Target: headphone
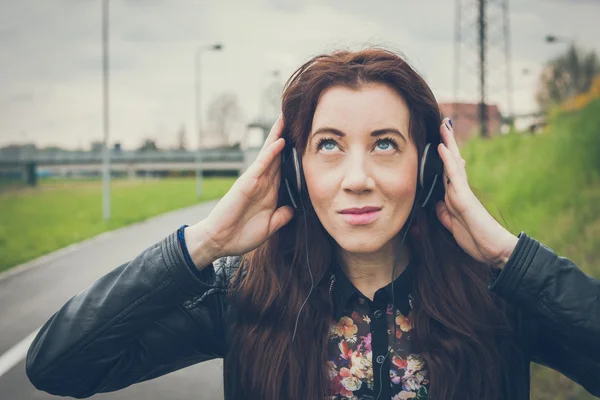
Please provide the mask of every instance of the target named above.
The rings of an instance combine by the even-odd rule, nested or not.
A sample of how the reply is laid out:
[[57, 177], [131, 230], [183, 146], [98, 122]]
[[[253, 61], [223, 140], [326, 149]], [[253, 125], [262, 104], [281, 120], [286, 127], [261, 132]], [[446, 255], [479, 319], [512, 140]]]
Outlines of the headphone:
[[[442, 199], [444, 194], [443, 177], [443, 163], [434, 144], [427, 143], [420, 161], [418, 177], [418, 187], [416, 199], [416, 203], [424, 208]], [[296, 210], [301, 209], [301, 204], [300, 195], [305, 183], [301, 160], [297, 150], [294, 146], [287, 143], [281, 153], [281, 177], [278, 207], [282, 205], [290, 205]]]

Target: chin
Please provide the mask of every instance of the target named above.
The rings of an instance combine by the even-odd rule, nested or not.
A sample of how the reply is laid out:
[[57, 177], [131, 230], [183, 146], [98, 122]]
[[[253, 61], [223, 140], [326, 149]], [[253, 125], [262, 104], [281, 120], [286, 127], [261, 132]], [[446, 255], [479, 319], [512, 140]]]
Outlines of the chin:
[[[339, 238], [334, 237], [339, 246], [345, 251], [350, 253], [361, 254], [373, 253], [379, 251], [385, 243], [383, 241], [375, 239], [373, 234], [366, 233], [364, 234], [343, 234], [339, 235]], [[347, 236], [352, 235], [352, 238]]]

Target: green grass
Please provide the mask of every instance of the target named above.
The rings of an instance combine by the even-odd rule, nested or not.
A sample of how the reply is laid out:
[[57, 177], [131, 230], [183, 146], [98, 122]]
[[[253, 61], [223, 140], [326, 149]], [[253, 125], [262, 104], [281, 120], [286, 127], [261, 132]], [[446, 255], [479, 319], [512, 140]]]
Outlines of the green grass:
[[473, 140], [460, 150], [466, 161], [470, 184], [489, 210], [502, 222], [499, 210], [514, 234], [522, 230], [542, 241], [559, 253], [570, 258], [588, 273], [600, 277], [600, 251], [593, 246], [600, 244], [596, 226], [600, 221], [600, 100], [590, 104], [584, 111], [574, 114], [557, 116], [545, 132], [539, 135], [517, 134], [502, 136], [489, 140]]
[[[600, 98], [578, 113], [555, 115], [546, 130], [539, 135], [519, 134], [506, 135], [487, 140], [472, 140], [460, 151], [466, 161], [469, 181], [475, 192], [491, 213], [509, 229], [513, 234], [523, 231], [550, 247], [559, 255], [567, 257], [592, 277], [600, 278]], [[540, 400], [577, 399], [594, 399], [584, 389], [567, 378], [545, 367], [534, 365], [532, 369], [532, 399]]]
[[111, 220], [105, 223], [102, 218], [102, 187], [100, 181], [44, 181], [36, 188], [9, 190], [0, 194], [0, 271], [98, 234], [155, 216], [166, 212], [223, 196], [234, 182], [236, 178], [204, 178], [204, 196], [198, 201], [195, 192], [195, 179], [178, 178], [157, 180], [114, 180], [112, 186], [112, 201]]

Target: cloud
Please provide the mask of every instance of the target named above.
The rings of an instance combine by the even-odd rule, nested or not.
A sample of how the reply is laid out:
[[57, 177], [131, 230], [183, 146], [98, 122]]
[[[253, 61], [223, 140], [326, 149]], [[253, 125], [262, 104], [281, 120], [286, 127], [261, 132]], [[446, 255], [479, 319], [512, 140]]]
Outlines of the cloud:
[[[201, 108], [206, 111], [211, 100], [224, 91], [238, 94], [245, 115], [252, 118], [258, 114], [260, 88], [268, 83], [267, 73], [277, 68], [283, 81], [302, 63], [314, 55], [341, 47], [359, 48], [369, 44], [382, 45], [403, 53], [426, 78], [439, 99], [448, 100], [452, 93], [454, 18], [454, 3], [443, 0], [423, 2], [336, 0], [294, 2], [281, 0], [225, 1], [151, 0], [115, 0], [110, 2], [110, 86], [111, 142], [119, 141], [126, 147], [135, 147], [146, 137], [152, 137], [162, 146], [176, 145], [176, 130], [184, 123], [188, 132], [195, 132], [194, 90], [195, 86], [194, 57], [199, 46], [219, 42], [224, 44], [223, 51], [201, 53]], [[4, 1], [0, 20], [0, 145], [27, 140], [43, 145], [56, 144], [72, 147], [84, 146], [102, 137], [102, 85], [101, 10], [99, 1], [64, 0], [47, 3], [36, 0]], [[525, 67], [535, 72], [544, 61], [560, 51], [560, 47], [543, 44], [543, 36], [550, 33], [574, 38], [589, 48], [599, 49], [594, 39], [600, 35], [594, 16], [599, 14], [600, 5], [585, 0], [572, 4], [565, 1], [524, 0], [511, 3], [511, 23], [516, 109], [527, 110], [533, 107], [533, 78], [519, 73]], [[188, 142], [195, 146], [195, 137], [190, 134]]]

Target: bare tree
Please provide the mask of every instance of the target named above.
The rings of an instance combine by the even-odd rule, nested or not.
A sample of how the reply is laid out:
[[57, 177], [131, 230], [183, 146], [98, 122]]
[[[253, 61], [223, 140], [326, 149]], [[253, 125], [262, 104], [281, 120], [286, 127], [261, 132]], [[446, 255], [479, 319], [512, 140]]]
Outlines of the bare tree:
[[260, 117], [266, 118], [268, 120], [274, 120], [281, 112], [281, 98], [283, 90], [283, 85], [279, 80], [275, 80], [268, 85], [265, 89], [263, 93], [265, 105], [265, 109], [261, 111], [265, 114]]
[[159, 150], [155, 140], [150, 138], [144, 138], [142, 144], [138, 147], [137, 151], [140, 152], [154, 152]]
[[213, 100], [209, 107], [208, 114], [208, 120], [210, 124], [212, 132], [217, 136], [220, 143], [225, 145], [229, 144], [232, 134], [233, 127], [243, 118], [242, 111], [236, 95], [232, 93], [222, 93]]
[[181, 125], [180, 129], [179, 129], [177, 134], [178, 136], [178, 147], [177, 145], [178, 150], [186, 150], [187, 148], [187, 137], [186, 130], [184, 125]]

